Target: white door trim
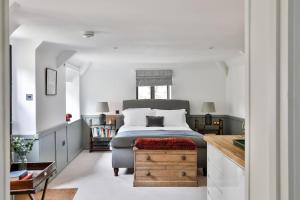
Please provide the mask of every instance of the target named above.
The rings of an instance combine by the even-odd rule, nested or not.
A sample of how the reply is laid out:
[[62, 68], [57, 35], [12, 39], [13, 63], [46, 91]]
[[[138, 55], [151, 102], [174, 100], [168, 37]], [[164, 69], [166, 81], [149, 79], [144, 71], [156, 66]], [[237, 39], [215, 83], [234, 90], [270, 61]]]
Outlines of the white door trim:
[[9, 199], [9, 178], [10, 156], [10, 144], [9, 140], [10, 136], [9, 133], [10, 107], [9, 82], [10, 84], [9, 77], [9, 62], [8, 58], [9, 56], [8, 52], [9, 46], [9, 38], [8, 29], [9, 31], [8, 22], [9, 4], [8, 0], [1, 0], [0, 3], [1, 14], [0, 19], [0, 30], [1, 28], [0, 37], [0, 178], [1, 176], [0, 183], [0, 199], [5, 199], [3, 200]]
[[[270, 33], [271, 41], [270, 42], [272, 51], [278, 47], [279, 40], [278, 33], [279, 13], [279, 3], [285, 0], [263, 0], [245, 0], [246, 4], [246, 20], [249, 16], [248, 22], [246, 25], [246, 54], [249, 55], [249, 100], [249, 110], [247, 118], [246, 118], [248, 125], [246, 129], [246, 136], [248, 139], [246, 161], [246, 171], [249, 199], [253, 199], [258, 196], [258, 192], [262, 191], [264, 197], [269, 197], [265, 199], [278, 199], [278, 194], [276, 189], [278, 189], [279, 181], [275, 177], [275, 184], [271, 183], [272, 179], [272, 175], [278, 175], [278, 168], [276, 168], [276, 163], [278, 163], [279, 154], [275, 148], [278, 143], [279, 136], [278, 135], [278, 126], [274, 129], [273, 124], [267, 124], [270, 128], [271, 132], [275, 130], [276, 136], [270, 134], [263, 138], [268, 144], [268, 154], [271, 159], [267, 161], [267, 168], [270, 169], [270, 173], [266, 177], [270, 184], [264, 186], [260, 190], [259, 177], [257, 174], [253, 177], [253, 173], [258, 173], [253, 170], [258, 170], [255, 165], [259, 162], [256, 150], [253, 144], [262, 144], [256, 134], [268, 134], [253, 132], [258, 130], [255, 125], [258, 121], [252, 121], [254, 112], [253, 97], [258, 94], [252, 94], [251, 90], [256, 89], [257, 85], [252, 85], [253, 83], [251, 73], [254, 67], [251, 53], [253, 46], [253, 36], [252, 38], [253, 23], [258, 18], [252, 18], [257, 14], [263, 14], [262, 20], [268, 20], [266, 25], [270, 25], [270, 30], [263, 29], [265, 35], [266, 34]], [[0, 166], [0, 175], [4, 175], [4, 179], [0, 179], [0, 192], [0, 199], [9, 199], [8, 177], [9, 161], [9, 134], [2, 134], [4, 133], [8, 133], [9, 127], [9, 79], [8, 60], [3, 58], [8, 58], [8, 5], [8, 0], [1, 0], [0, 3], [1, 13], [5, 14], [0, 16], [1, 35], [0, 42], [1, 53], [0, 58], [0, 114], [0, 143], [3, 142], [5, 144], [0, 144]], [[278, 52], [272, 52], [272, 55], [266, 59], [266, 63], [269, 65], [273, 63], [276, 67], [275, 71], [271, 70], [271, 78], [270, 83], [274, 83], [275, 85], [270, 84], [268, 86], [274, 98], [275, 102], [272, 102], [272, 105], [275, 110], [275, 117], [271, 117], [271, 122], [279, 123], [278, 118], [279, 114], [278, 89], [276, 86], [276, 82], [279, 76], [278, 71], [278, 61], [275, 55], [278, 56]], [[258, 10], [262, 9], [260, 7], [266, 8], [267, 12], [263, 13]], [[269, 47], [263, 47], [267, 51]], [[275, 35], [271, 34], [274, 30]], [[1, 164], [1, 160], [6, 162], [2, 163]], [[264, 176], [261, 177], [263, 180]], [[259, 198], [254, 199], [258, 200]]]
[[249, 127], [247, 136], [248, 140], [247, 167], [249, 167], [248, 173], [249, 189], [249, 200], [277, 200], [280, 198], [279, 159], [279, 138], [280, 128], [279, 124], [280, 110], [280, 92], [279, 87], [280, 75], [279, 71], [280, 67], [280, 4], [281, 0], [249, 0], [249, 45], [248, 49], [249, 53], [249, 108], [248, 119]]

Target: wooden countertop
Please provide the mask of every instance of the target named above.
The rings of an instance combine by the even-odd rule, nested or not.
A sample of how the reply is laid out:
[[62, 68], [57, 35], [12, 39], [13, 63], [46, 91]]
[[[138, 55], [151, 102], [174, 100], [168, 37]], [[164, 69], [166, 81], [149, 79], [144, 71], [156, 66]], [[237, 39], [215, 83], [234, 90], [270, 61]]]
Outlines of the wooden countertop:
[[222, 153], [234, 162], [239, 166], [243, 168], [245, 168], [245, 151], [234, 145], [233, 144], [233, 139], [240, 139], [244, 137], [240, 135], [206, 135], [205, 134], [204, 139], [207, 143], [212, 145], [222, 152]]

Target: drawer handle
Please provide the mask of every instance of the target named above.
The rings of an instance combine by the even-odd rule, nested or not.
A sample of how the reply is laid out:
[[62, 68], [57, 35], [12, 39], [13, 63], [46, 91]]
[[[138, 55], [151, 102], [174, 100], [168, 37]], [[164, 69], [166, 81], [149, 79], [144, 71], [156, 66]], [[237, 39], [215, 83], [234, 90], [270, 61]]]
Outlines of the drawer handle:
[[183, 171], [181, 174], [183, 175], [181, 176], [186, 176], [186, 172]]
[[181, 158], [183, 161], [186, 160], [186, 156], [183, 155]]
[[150, 174], [149, 170], [146, 174], [146, 176], [151, 176], [151, 172]]
[[148, 155], [146, 158], [146, 160], [150, 161], [151, 159], [152, 158]]

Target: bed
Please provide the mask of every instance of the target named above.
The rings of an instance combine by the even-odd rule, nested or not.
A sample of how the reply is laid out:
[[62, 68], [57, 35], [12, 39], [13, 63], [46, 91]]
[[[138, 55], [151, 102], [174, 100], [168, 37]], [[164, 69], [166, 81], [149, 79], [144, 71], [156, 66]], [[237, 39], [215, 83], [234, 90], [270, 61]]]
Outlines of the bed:
[[[207, 168], [206, 158], [207, 150], [206, 143], [203, 139], [203, 136], [197, 132], [191, 130], [189, 126], [185, 123], [184, 125], [180, 126], [149, 127], [141, 126], [137, 126], [123, 125], [119, 130], [117, 135], [113, 139], [111, 143], [112, 151], [112, 166], [114, 170], [115, 176], [119, 176], [118, 175], [119, 168], [134, 168], [134, 155], [133, 150], [134, 142], [136, 138], [145, 137], [177, 137], [190, 138], [197, 144], [198, 160], [197, 164], [198, 168], [202, 168], [205, 176], [206, 174], [206, 166]], [[190, 112], [189, 101], [181, 100], [124, 100], [123, 103], [123, 110], [134, 108], [148, 108], [155, 109], [170, 110], [185, 109], [187, 117], [185, 118], [187, 119]]]

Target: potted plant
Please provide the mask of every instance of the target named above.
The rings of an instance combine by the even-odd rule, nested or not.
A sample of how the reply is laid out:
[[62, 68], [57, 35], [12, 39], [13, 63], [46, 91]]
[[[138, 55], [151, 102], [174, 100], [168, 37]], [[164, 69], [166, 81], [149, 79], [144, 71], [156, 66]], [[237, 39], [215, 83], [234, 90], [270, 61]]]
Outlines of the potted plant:
[[32, 150], [35, 139], [36, 138], [30, 139], [26, 139], [22, 137], [12, 137], [11, 146], [12, 151], [17, 155], [18, 161], [21, 165], [20, 168], [25, 169], [26, 167], [27, 160], [27, 156]]

